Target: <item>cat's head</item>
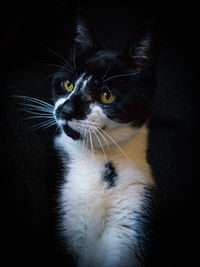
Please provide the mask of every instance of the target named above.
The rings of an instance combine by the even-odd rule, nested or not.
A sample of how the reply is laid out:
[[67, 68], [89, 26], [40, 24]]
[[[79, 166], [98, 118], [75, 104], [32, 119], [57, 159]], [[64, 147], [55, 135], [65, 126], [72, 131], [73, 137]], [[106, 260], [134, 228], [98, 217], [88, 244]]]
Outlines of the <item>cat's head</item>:
[[126, 48], [122, 53], [118, 53], [105, 49], [98, 44], [92, 36], [87, 24], [81, 17], [77, 20], [75, 40], [71, 55], [66, 61], [62, 68], [55, 76], [53, 80], [53, 88], [55, 103], [54, 115], [59, 126], [64, 132], [68, 136], [76, 140], [93, 140], [93, 145], [99, 146], [100, 142], [103, 144], [112, 143], [112, 139], [119, 143], [131, 138], [138, 133], [141, 128], [148, 120], [151, 113], [152, 105], [155, 89], [154, 72], [155, 68], [157, 44], [156, 33], [151, 24], [141, 26], [135, 33]]

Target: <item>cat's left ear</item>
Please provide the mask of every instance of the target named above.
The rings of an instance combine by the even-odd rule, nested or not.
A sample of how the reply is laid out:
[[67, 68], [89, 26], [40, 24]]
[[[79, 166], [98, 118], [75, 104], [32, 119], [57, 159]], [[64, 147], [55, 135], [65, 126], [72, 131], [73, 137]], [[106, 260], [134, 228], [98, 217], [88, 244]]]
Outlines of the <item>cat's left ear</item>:
[[123, 56], [132, 64], [136, 71], [137, 72], [147, 71], [151, 71], [154, 68], [156, 61], [158, 50], [158, 28], [156, 23], [154, 22], [150, 22], [150, 23], [142, 25], [139, 28], [134, 34], [128, 45], [123, 53]]
[[75, 34], [75, 38], [74, 38], [76, 46], [79, 52], [83, 52], [92, 48], [95, 48], [97, 45], [91, 32], [92, 32], [89, 26], [88, 20], [87, 19], [87, 15], [85, 11], [79, 8], [77, 11], [76, 17]]

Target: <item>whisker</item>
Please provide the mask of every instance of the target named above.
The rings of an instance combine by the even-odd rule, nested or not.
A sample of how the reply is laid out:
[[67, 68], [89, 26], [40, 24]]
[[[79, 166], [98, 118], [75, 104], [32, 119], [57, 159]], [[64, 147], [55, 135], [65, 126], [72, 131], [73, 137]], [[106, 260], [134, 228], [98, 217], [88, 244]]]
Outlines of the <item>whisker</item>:
[[38, 118], [40, 119], [44, 118], [42, 119], [46, 118], [44, 119], [51, 118], [53, 119], [53, 117], [51, 116], [44, 115], [46, 116], [42, 115], [37, 115], [39, 116], [31, 116], [23, 119], [26, 120]]
[[54, 72], [50, 74], [42, 79], [42, 81], [45, 81], [53, 77], [58, 73], [56, 72]]
[[80, 125], [81, 127], [81, 131], [83, 138], [83, 146], [85, 151], [84, 156], [86, 156], [88, 152], [88, 134], [85, 127], [82, 127], [82, 125]]
[[30, 128], [32, 132], [32, 130], [40, 129], [41, 128], [46, 129], [57, 124], [55, 120], [53, 110], [54, 112], [54, 106], [42, 100], [35, 98], [27, 96], [18, 95], [14, 95], [11, 97], [17, 97], [15, 98], [21, 99], [25, 101], [29, 101], [31, 103], [26, 103], [22, 102], [18, 103], [25, 108], [19, 108], [19, 110], [21, 110], [25, 112], [33, 115], [26, 118], [24, 118], [24, 120], [35, 119], [39, 119], [40, 121], [41, 122], [37, 123]]
[[89, 129], [89, 139], [90, 143], [89, 144], [91, 149], [92, 155], [92, 161], [94, 158], [94, 152], [92, 140], [91, 129]]
[[103, 76], [102, 79], [103, 80], [105, 78], [108, 73], [110, 69], [112, 64], [110, 64], [106, 70], [106, 71]]
[[40, 106], [24, 103], [20, 103], [21, 105], [29, 108], [29, 110], [43, 111], [48, 113], [53, 114], [54, 109], [49, 107]]
[[61, 68], [68, 72], [72, 73], [73, 71], [69, 69], [65, 66], [51, 63], [41, 63], [42, 65], [56, 67]]
[[99, 131], [97, 127], [96, 126], [96, 131], [99, 133], [106, 143], [107, 148], [109, 149], [109, 145], [108, 141], [103, 134]]
[[13, 97], [19, 98], [30, 101], [30, 102], [32, 101], [34, 103], [40, 104], [42, 106], [47, 106], [53, 109], [54, 107], [54, 106], [46, 102], [39, 99], [27, 96], [17, 95], [13, 95]]
[[50, 123], [36, 128], [34, 130], [42, 129], [45, 130], [55, 125], [55, 123]]
[[86, 135], [86, 156], [88, 153], [89, 139], [89, 132], [86, 131], [86, 130], [85, 128]]
[[36, 124], [31, 127], [32, 130], [40, 129], [41, 128], [46, 129], [56, 124], [56, 121], [52, 119], [48, 119], [47, 121], [41, 122]]
[[76, 67], [75, 56], [76, 42], [74, 43], [73, 54], [73, 62], [75, 71], [76, 71]]
[[44, 81], [45, 81], [55, 76], [59, 78], [66, 78], [67, 80], [68, 76], [65, 72], [61, 72], [59, 73], [56, 71], [52, 73], [42, 79]]
[[83, 126], [81, 129], [81, 134], [83, 138], [83, 146], [86, 151], [86, 131]]
[[34, 111], [28, 109], [24, 109], [20, 108], [18, 109], [21, 110], [31, 114], [45, 116], [43, 117], [52, 115], [51, 117], [53, 118], [53, 114], [49, 112], [43, 113], [45, 112], [42, 113]]
[[116, 75], [112, 76], [104, 80], [103, 81], [104, 84], [105, 82], [115, 78], [121, 77], [132, 76], [136, 75], [136, 73], [126, 73], [128, 74], [124, 74]]
[[92, 131], [90, 127], [89, 132], [90, 144], [92, 152], [92, 160], [94, 156], [94, 150], [92, 138], [91, 131]]
[[105, 161], [108, 162], [108, 161], [105, 151], [99, 138], [95, 131], [92, 132], [95, 134], [95, 135], [98, 141], [104, 155]]
[[111, 136], [102, 129], [98, 127], [97, 128], [103, 132], [117, 147], [126, 158], [131, 165], [133, 165], [131, 161], [123, 150]]
[[[93, 127], [93, 126], [97, 127], [97, 124], [93, 122], [87, 122], [87, 124], [85, 125], [89, 126]], [[81, 120], [80, 122], [76, 122], [76, 124], [82, 125], [82, 124]]]
[[62, 56], [62, 55], [55, 51], [49, 48], [47, 48], [49, 51], [56, 55], [66, 63], [71, 69], [73, 72], [73, 69], [71, 65], [67, 60], [67, 59]]

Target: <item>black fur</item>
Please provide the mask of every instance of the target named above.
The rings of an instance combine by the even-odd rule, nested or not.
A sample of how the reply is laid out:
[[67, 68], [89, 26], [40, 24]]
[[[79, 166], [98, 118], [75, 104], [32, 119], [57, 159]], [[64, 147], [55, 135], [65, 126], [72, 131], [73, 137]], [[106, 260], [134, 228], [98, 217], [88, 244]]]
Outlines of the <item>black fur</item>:
[[159, 196], [159, 195], [158, 191], [156, 187], [150, 187], [146, 188], [144, 196], [141, 204], [140, 207], [136, 213], [136, 218], [135, 218], [133, 227], [136, 232], [136, 233], [135, 255], [138, 262], [138, 266], [146, 266], [148, 261], [149, 261], [149, 254], [154, 237], [154, 231], [156, 224], [156, 214], [158, 210]]
[[67, 132], [67, 135], [75, 140], [81, 139], [81, 134], [78, 132], [74, 130], [67, 125], [64, 126], [64, 131]]
[[104, 175], [103, 177], [103, 181], [106, 182], [106, 183], [108, 187], [109, 188], [114, 187], [116, 185], [116, 181], [117, 177], [116, 171], [112, 163], [113, 162], [108, 162], [107, 164], [106, 162]]

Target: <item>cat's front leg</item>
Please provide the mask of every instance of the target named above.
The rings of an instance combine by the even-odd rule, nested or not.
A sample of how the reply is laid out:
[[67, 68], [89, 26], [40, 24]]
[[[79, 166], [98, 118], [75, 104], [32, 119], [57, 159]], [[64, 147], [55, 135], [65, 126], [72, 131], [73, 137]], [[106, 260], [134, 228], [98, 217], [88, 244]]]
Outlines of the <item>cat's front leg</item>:
[[113, 252], [108, 254], [102, 261], [101, 267], [141, 267], [141, 266], [138, 261], [138, 260], [133, 257], [131, 257], [125, 258], [121, 251], [113, 251]]
[[133, 253], [130, 253], [128, 256], [127, 253], [120, 250], [113, 250], [111, 251], [106, 253], [99, 263], [98, 267], [142, 267], [142, 266], [141, 262], [137, 259]]
[[96, 261], [95, 266], [104, 267], [140, 267], [142, 266], [139, 262], [134, 251], [134, 234], [132, 230], [128, 229], [128, 232], [125, 235], [124, 233], [127, 229], [113, 229], [108, 232], [107, 231], [105, 232], [103, 237], [102, 237], [98, 255], [95, 261]]

